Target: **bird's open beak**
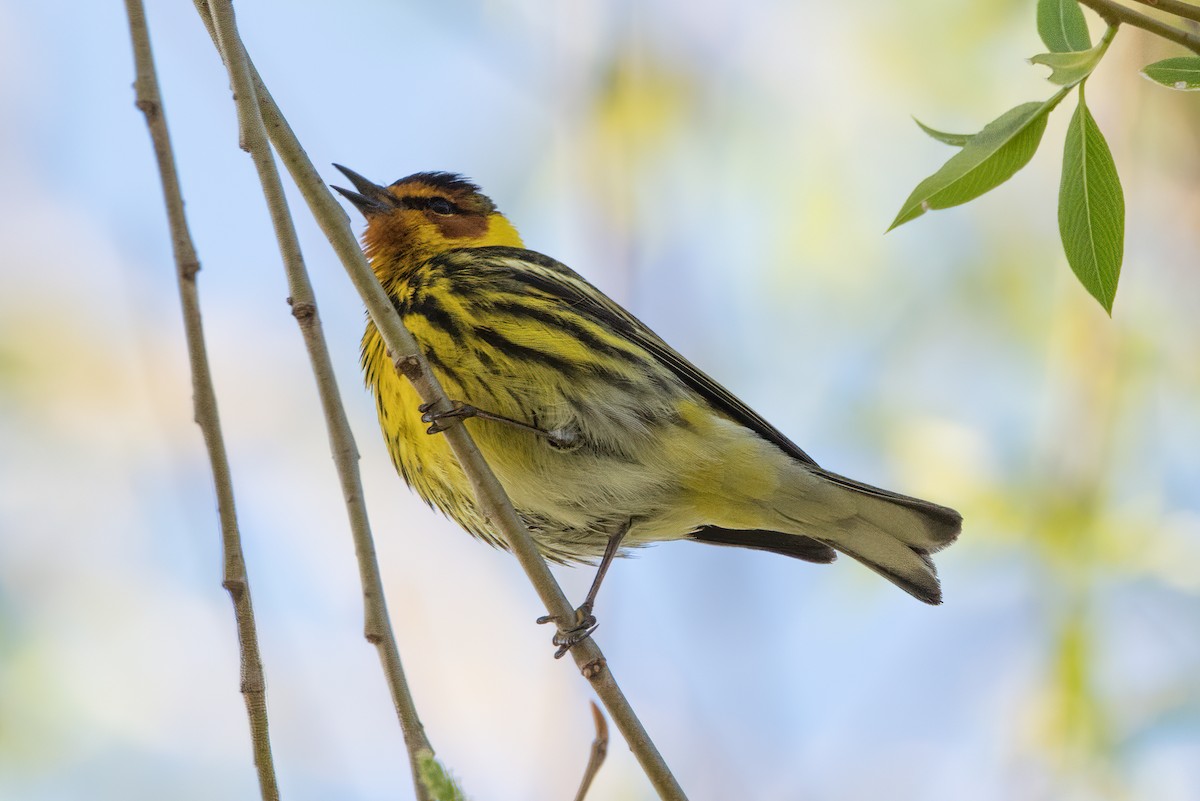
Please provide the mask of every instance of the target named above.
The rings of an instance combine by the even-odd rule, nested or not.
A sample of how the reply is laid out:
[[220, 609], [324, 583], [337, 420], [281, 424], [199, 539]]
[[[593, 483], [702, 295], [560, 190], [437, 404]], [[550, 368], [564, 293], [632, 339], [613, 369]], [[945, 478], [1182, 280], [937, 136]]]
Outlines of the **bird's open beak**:
[[339, 164], [334, 164], [334, 166], [348, 178], [358, 191], [352, 191], [336, 186], [331, 187], [354, 204], [359, 211], [366, 217], [387, 211], [395, 210], [396, 206], [395, 198], [384, 188], [373, 183], [357, 173]]

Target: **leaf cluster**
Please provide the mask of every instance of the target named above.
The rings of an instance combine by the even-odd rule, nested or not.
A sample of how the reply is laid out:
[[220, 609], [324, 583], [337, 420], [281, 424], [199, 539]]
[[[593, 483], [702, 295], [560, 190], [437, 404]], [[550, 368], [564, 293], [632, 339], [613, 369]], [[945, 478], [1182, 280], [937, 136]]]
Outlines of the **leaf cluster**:
[[[1050, 114], [1068, 94], [1077, 89], [1077, 105], [1064, 141], [1058, 212], [1060, 235], [1068, 263], [1083, 286], [1111, 315], [1123, 258], [1124, 240], [1124, 196], [1111, 151], [1085, 101], [1085, 82], [1106, 54], [1119, 24], [1112, 21], [1098, 43], [1093, 46], [1084, 15], [1077, 0], [1037, 0], [1037, 30], [1049, 52], [1033, 56], [1029, 62], [1050, 67], [1048, 80], [1061, 88], [1045, 101], [1024, 103], [1000, 115], [975, 134], [943, 133], [915, 119], [926, 135], [960, 150], [932, 175], [920, 182], [902, 205], [889, 230], [923, 215], [928, 210], [963, 205], [1005, 182], [1030, 161], [1040, 145]], [[1200, 90], [1200, 56], [1174, 57], [1146, 66], [1141, 73], [1171, 90]]]

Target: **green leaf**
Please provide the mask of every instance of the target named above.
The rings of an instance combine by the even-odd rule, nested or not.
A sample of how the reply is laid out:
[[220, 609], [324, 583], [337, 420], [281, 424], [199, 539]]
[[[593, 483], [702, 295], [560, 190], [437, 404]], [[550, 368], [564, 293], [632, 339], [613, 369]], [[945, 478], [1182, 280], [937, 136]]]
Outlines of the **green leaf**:
[[1037, 9], [1037, 27], [1039, 35], [1049, 50], [1054, 53], [1090, 50], [1092, 46], [1085, 18], [1076, 0], [1038, 0]]
[[971, 134], [958, 134], [945, 132], [934, 129], [926, 125], [918, 119], [914, 117], [914, 122], [928, 135], [936, 140], [948, 145], [959, 147], [965, 146], [971, 139], [975, 135]]
[[890, 226], [889, 231], [933, 209], [947, 208], [967, 202], [987, 192], [1007, 180], [1028, 162], [1036, 151], [1046, 126], [1048, 114], [1062, 99], [1068, 90], [1064, 88], [1043, 103], [1030, 102], [1011, 109], [970, 137], [968, 142], [936, 172], [921, 182], [913, 191]]
[[1185, 91], [1191, 91], [1200, 90], [1200, 57], [1194, 56], [1185, 56], [1165, 59], [1154, 63], [1143, 68], [1142, 74], [1154, 81], [1169, 88]]
[[1079, 102], [1066, 136], [1059, 201], [1059, 228], [1068, 263], [1083, 285], [1111, 315], [1123, 256], [1124, 214], [1123, 193], [1109, 147], [1087, 107], [1081, 86]]
[[1097, 45], [1087, 50], [1068, 52], [1055, 52], [1037, 55], [1029, 59], [1031, 63], [1048, 66], [1052, 69], [1048, 80], [1061, 86], [1074, 86], [1088, 77], [1098, 64], [1109, 47], [1116, 29], [1111, 26]]

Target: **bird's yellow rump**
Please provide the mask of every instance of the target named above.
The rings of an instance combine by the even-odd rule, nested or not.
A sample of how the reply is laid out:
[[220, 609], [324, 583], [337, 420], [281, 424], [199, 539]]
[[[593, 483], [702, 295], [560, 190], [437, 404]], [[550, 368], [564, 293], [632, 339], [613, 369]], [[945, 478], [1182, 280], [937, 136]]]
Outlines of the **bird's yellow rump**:
[[[623, 547], [680, 539], [766, 550], [814, 562], [832, 562], [839, 551], [861, 562], [924, 602], [939, 603], [942, 596], [931, 556], [959, 535], [962, 517], [952, 509], [863, 484], [825, 470], [764, 419], [676, 352], [642, 323], [568, 267], [525, 247], [515, 229], [476, 185], [452, 173], [417, 173], [383, 188], [340, 166], [358, 191], [339, 189], [367, 218], [364, 247], [374, 271], [451, 399], [470, 431], [545, 557], [560, 562], [590, 561]], [[362, 364], [390, 453], [402, 477], [425, 499], [476, 536], [498, 547], [506, 544], [478, 513], [467, 481], [443, 437], [429, 435], [447, 425], [447, 416], [424, 415], [416, 392], [394, 369], [376, 327], [369, 321], [362, 343]]]

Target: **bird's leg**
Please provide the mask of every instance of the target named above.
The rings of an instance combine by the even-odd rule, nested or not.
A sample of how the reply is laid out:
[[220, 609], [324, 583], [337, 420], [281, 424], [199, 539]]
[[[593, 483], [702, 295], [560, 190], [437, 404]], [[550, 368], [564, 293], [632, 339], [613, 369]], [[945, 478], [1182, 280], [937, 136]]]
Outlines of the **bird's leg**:
[[593, 613], [595, 600], [603, 580], [613, 560], [617, 554], [621, 543], [634, 521], [630, 520], [621, 525], [610, 537], [590, 588], [582, 604], [575, 611], [574, 627], [563, 629], [557, 616], [551, 615], [539, 617], [537, 623], [542, 624], [553, 622], [560, 623], [560, 628], [551, 641], [559, 647], [554, 656], [560, 658], [575, 645], [589, 637], [598, 628], [598, 622]]
[[452, 399], [453, 408], [444, 412], [433, 412], [430, 403], [423, 403], [417, 409], [422, 413], [421, 422], [430, 423], [426, 433], [432, 434], [441, 433], [448, 429], [454, 420], [464, 420], [470, 417], [475, 417], [509, 425], [533, 433], [546, 439], [550, 445], [559, 450], [573, 450], [581, 445], [578, 431], [571, 429], [546, 430], [537, 426], [482, 410], [474, 406]]

